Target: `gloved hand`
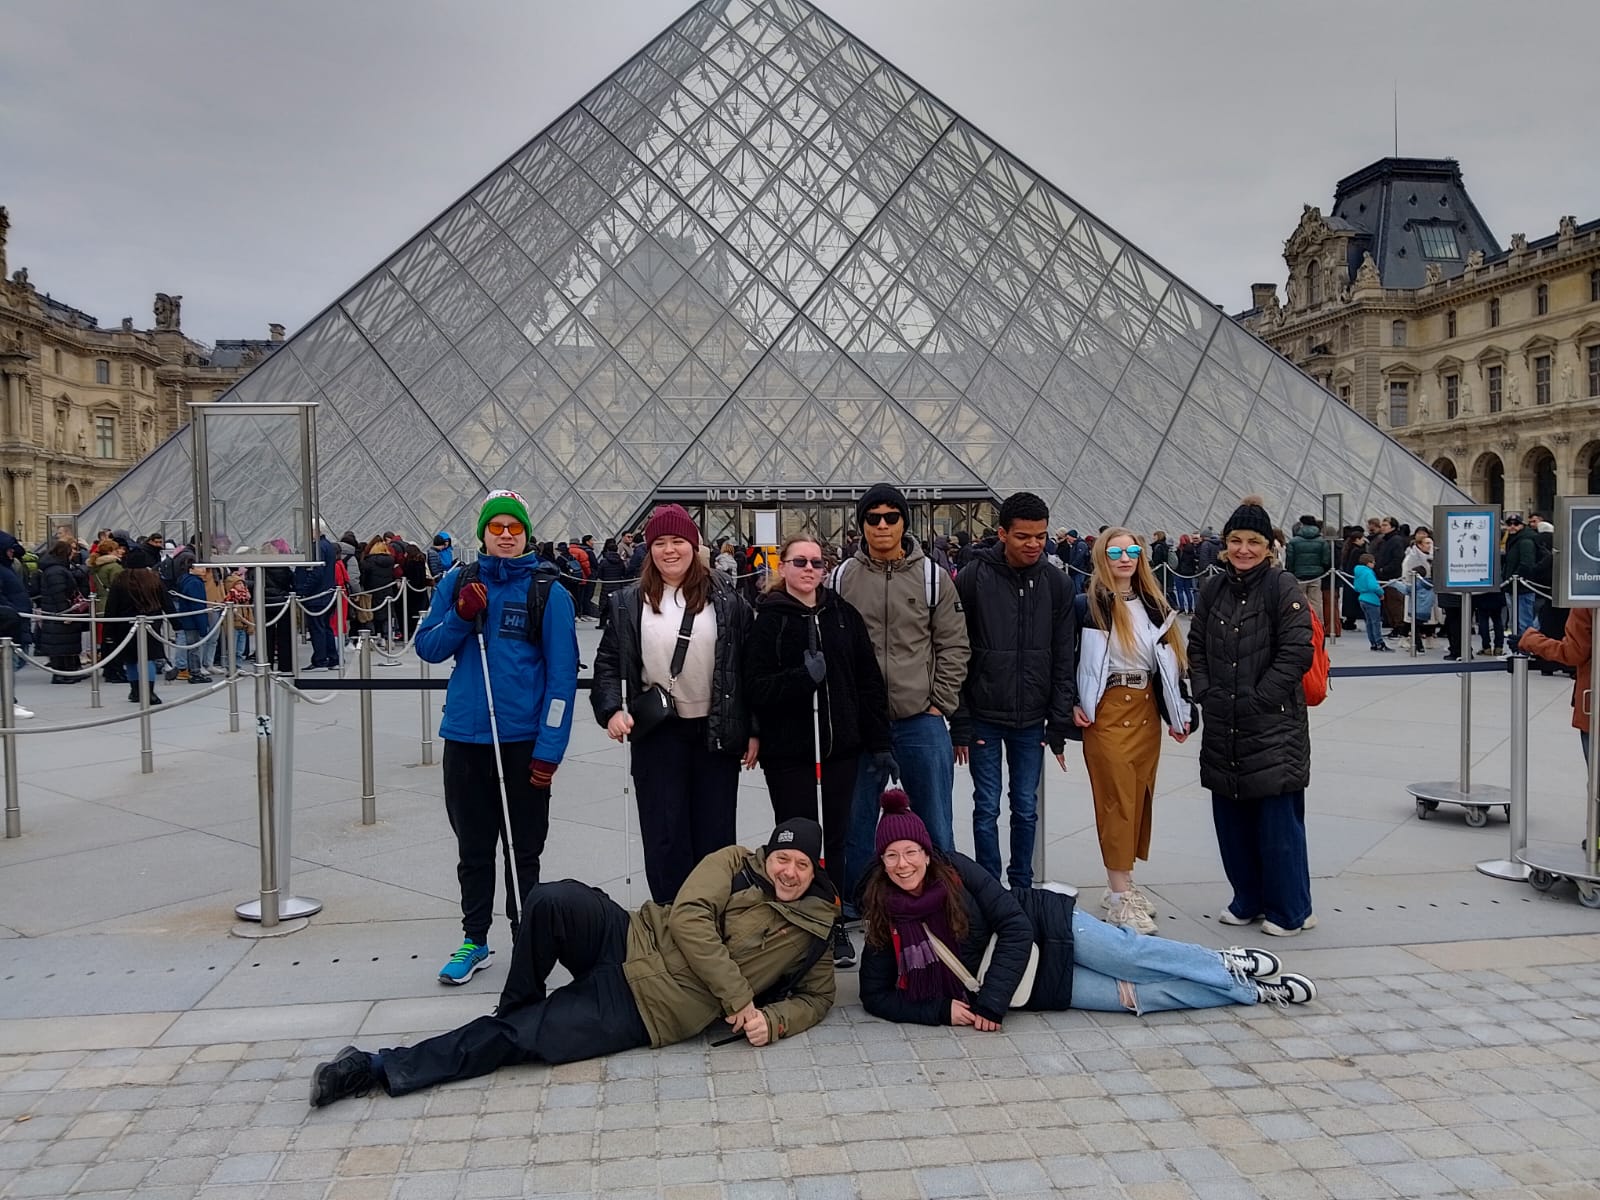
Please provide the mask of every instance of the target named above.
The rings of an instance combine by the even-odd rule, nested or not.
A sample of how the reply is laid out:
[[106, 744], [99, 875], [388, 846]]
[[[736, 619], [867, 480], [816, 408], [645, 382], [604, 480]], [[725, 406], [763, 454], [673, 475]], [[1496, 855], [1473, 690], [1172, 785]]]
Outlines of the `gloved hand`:
[[461, 586], [455, 602], [455, 610], [460, 619], [472, 624], [487, 610], [487, 595], [485, 586], [481, 582], [473, 581]]
[[553, 776], [558, 769], [558, 765], [536, 758], [531, 759], [529, 776], [530, 784], [535, 788], [541, 790], [549, 790], [552, 784]]
[[869, 754], [869, 764], [874, 771], [881, 774], [886, 774], [889, 779], [899, 781], [901, 777], [899, 765], [891, 752], [885, 751]]
[[826, 666], [823, 653], [819, 650], [808, 650], [803, 652], [803, 660], [805, 668], [812, 681], [820, 686], [826, 675]]

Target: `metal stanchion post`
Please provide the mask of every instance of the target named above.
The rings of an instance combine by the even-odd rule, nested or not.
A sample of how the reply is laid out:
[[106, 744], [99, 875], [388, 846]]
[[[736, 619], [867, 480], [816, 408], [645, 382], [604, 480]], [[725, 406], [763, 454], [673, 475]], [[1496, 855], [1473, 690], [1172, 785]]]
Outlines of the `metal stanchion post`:
[[[1416, 798], [1417, 815], [1420, 819], [1437, 808], [1441, 802], [1463, 805], [1468, 823], [1477, 826], [1485, 825], [1489, 806], [1504, 806], [1509, 815], [1513, 799], [1510, 790], [1494, 785], [1472, 784], [1471, 716], [1472, 712], [1472, 678], [1470, 670], [1461, 673], [1460, 726], [1458, 778], [1454, 780], [1418, 782], [1407, 785], [1407, 791]], [[1472, 660], [1471, 637], [1464, 624], [1461, 643], [1463, 662], [1469, 665]], [[1473, 595], [1463, 594], [1462, 599], [1463, 623], [1470, 618]]]
[[140, 717], [140, 769], [142, 774], [153, 774], [153, 749], [150, 720], [152, 687], [149, 677], [149, 654], [145, 636], [149, 618], [141, 614], [136, 618], [134, 631], [139, 690]]
[[[265, 586], [265, 567], [257, 566], [254, 571], [254, 595], [257, 648], [255, 671], [255, 698], [257, 737], [258, 809], [261, 876], [260, 895], [254, 917], [264, 929], [276, 926], [279, 922], [275, 798], [274, 791], [272, 741], [272, 702], [267, 647], [270, 640], [266, 619]], [[250, 919], [249, 904], [237, 906], [236, 912], [241, 918]]]
[[1531, 870], [1518, 857], [1527, 850], [1529, 705], [1529, 657], [1519, 654], [1512, 659], [1512, 674], [1510, 728], [1510, 755], [1509, 852], [1505, 859], [1487, 860], [1474, 864], [1477, 871], [1490, 877], [1518, 882], [1527, 880]]
[[237, 631], [235, 607], [231, 602], [225, 605], [222, 623], [222, 636], [225, 640], [224, 651], [224, 663], [228, 688], [229, 732], [238, 732], [240, 727], [238, 695], [238, 678]]
[[98, 709], [102, 707], [100, 668], [98, 656], [98, 644], [96, 634], [97, 623], [92, 620], [89, 624], [90, 635], [90, 662], [91, 670], [89, 676], [90, 683], [91, 709]]
[[[409, 638], [409, 607], [410, 583], [403, 579], [400, 583], [401, 597], [401, 616], [400, 635], [403, 640]], [[391, 638], [391, 648], [394, 642]]]
[[[430, 693], [426, 688], [419, 693], [421, 712], [421, 725], [422, 765], [432, 765], [434, 761], [434, 745], [433, 728], [431, 720], [431, 708]], [[421, 678], [425, 681], [430, 678], [430, 665], [428, 661], [419, 658], [421, 670]]]
[[10, 733], [15, 723], [15, 677], [14, 642], [10, 637], [0, 638], [0, 691], [0, 734], [4, 758], [5, 814], [5, 838], [10, 839], [21, 837], [20, 806], [16, 738]]
[[[1584, 854], [1590, 876], [1600, 875], [1600, 746], [1595, 739], [1600, 733], [1600, 724], [1595, 718], [1597, 703], [1600, 699], [1600, 656], [1591, 649], [1589, 687], [1589, 707], [1590, 735], [1587, 768], [1587, 815]], [[14, 766], [7, 769], [14, 772]]]
[[1519, 627], [1520, 597], [1520, 589], [1521, 579], [1519, 575], [1512, 575], [1510, 582], [1510, 609], [1505, 619], [1506, 631], [1506, 645], [1508, 650], [1515, 646], [1522, 631]]
[[291, 652], [286, 674], [293, 678], [299, 674], [299, 666], [300, 642], [302, 637], [304, 612], [301, 598], [297, 595], [290, 595], [288, 602], [288, 610], [282, 619], [288, 620], [290, 634], [289, 641]]
[[278, 868], [278, 911], [280, 919], [286, 921], [314, 915], [324, 907], [320, 900], [296, 895], [292, 887], [292, 841], [294, 754], [298, 689], [286, 683], [282, 688], [276, 713], [274, 779], [277, 843], [275, 856]]
[[[369, 687], [363, 687], [359, 699], [359, 718], [362, 783], [361, 805], [362, 809], [361, 824], [374, 825], [376, 820], [375, 773], [373, 734], [372, 692]], [[363, 682], [371, 684], [373, 663], [373, 647], [370, 633], [364, 630], [358, 638], [358, 675]]]
[[[1464, 793], [1471, 793], [1471, 736], [1472, 674], [1469, 670], [1461, 675], [1460, 689], [1459, 788]], [[1461, 636], [1462, 660], [1469, 665], [1472, 661], [1472, 641], [1474, 635], [1464, 629]], [[1473, 599], [1471, 595], [1463, 597], [1465, 608]]]

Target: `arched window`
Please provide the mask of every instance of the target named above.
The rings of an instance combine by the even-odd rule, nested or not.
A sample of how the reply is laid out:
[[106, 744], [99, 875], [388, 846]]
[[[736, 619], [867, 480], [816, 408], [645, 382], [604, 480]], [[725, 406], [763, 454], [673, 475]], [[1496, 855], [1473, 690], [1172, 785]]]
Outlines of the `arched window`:
[[1321, 302], [1320, 285], [1320, 261], [1312, 258], [1306, 269], [1306, 295], [1308, 305], [1316, 305]]
[[1406, 343], [1406, 322], [1402, 320], [1394, 320], [1391, 328], [1392, 346], [1397, 347], [1404, 347]]
[[1547, 285], [1540, 283], [1535, 290], [1535, 306], [1536, 314], [1541, 316], [1549, 314], [1549, 290]]
[[104, 385], [111, 383], [110, 361], [98, 358], [95, 362], [95, 383]]
[[1457, 336], [1457, 313], [1455, 309], [1449, 309], [1445, 315], [1445, 321], [1446, 337], [1452, 339]]

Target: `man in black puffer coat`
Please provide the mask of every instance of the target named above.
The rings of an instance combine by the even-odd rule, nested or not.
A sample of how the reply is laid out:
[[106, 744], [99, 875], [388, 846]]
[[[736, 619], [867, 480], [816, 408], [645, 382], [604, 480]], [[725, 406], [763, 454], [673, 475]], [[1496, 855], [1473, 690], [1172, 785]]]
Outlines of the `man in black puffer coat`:
[[1003, 870], [998, 837], [1003, 753], [1009, 773], [1010, 854], [1004, 875], [1012, 888], [1030, 888], [1037, 819], [1037, 792], [1046, 741], [1065, 771], [1064, 742], [1074, 723], [1077, 624], [1074, 581], [1047, 563], [1042, 552], [1048, 533], [1048, 507], [1040, 497], [1023, 491], [1005, 499], [999, 513], [999, 545], [977, 550], [955, 579], [964, 612], [971, 654], [958, 708], [950, 723], [957, 764], [969, 763], [974, 789], [973, 831], [976, 860], [997, 879]]
[[1222, 923], [1244, 925], [1262, 918], [1264, 932], [1287, 937], [1313, 926], [1304, 824], [1304, 791], [1310, 781], [1310, 747], [1302, 677], [1313, 659], [1311, 616], [1297, 581], [1270, 559], [1272, 525], [1256, 497], [1247, 497], [1225, 526], [1225, 570], [1201, 587], [1188, 642], [1193, 696], [1202, 708], [1201, 784], [1212, 793], [1214, 821], [1225, 871], [1234, 889], [1234, 899], [1220, 915]]

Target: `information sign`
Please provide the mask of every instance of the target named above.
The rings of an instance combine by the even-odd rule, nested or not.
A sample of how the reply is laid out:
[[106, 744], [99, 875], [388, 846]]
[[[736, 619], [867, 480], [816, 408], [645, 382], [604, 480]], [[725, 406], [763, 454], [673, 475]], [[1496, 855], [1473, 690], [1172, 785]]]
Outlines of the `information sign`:
[[1500, 587], [1499, 514], [1497, 509], [1486, 506], [1439, 505], [1434, 508], [1434, 534], [1433, 579], [1435, 590], [1442, 592], [1469, 593], [1495, 591]]
[[1553, 576], [1555, 586], [1555, 602], [1558, 607], [1600, 607], [1600, 496], [1560, 497], [1556, 500]]

